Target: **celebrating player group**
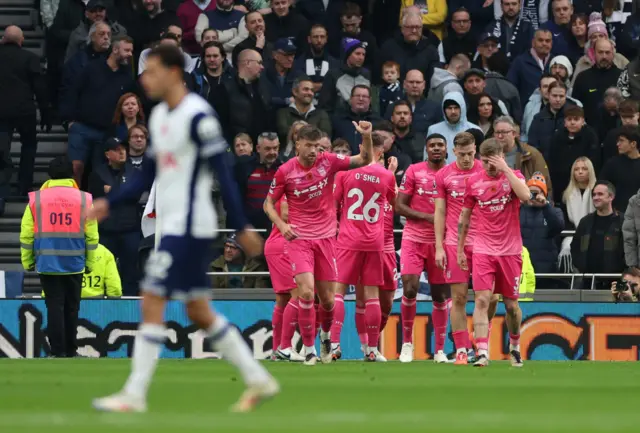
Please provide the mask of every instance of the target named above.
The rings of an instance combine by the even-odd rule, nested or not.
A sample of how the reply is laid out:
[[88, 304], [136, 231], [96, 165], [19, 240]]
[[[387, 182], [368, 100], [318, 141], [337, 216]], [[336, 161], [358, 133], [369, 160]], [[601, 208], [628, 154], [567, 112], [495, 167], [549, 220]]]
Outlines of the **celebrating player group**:
[[[454, 364], [481, 366], [489, 365], [488, 345], [491, 321], [499, 295], [504, 300], [510, 337], [510, 358], [513, 366], [522, 367], [519, 343], [521, 313], [518, 303], [522, 246], [519, 224], [519, 202], [529, 200], [529, 191], [522, 174], [509, 168], [499, 145], [488, 140], [480, 145], [480, 158], [476, 159], [476, 144], [472, 133], [460, 132], [450, 144], [441, 134], [432, 134], [425, 139], [427, 160], [409, 166], [398, 189], [395, 181], [396, 159], [384, 160], [384, 137], [376, 133], [369, 122], [353, 123], [362, 138], [359, 155], [349, 157], [321, 152], [318, 145], [322, 133], [312, 125], [301, 128], [296, 145], [297, 157], [282, 165], [274, 178], [263, 208], [275, 226], [264, 248], [277, 299], [273, 315], [273, 359], [299, 361], [314, 366], [318, 360], [314, 342], [319, 329], [321, 345], [320, 361], [326, 364], [341, 357], [340, 335], [345, 318], [344, 295], [349, 284], [356, 287], [356, 326], [365, 360], [375, 362], [387, 361], [378, 349], [379, 338], [390, 314], [397, 285], [397, 270], [393, 232], [394, 213], [406, 218], [401, 244], [400, 267], [403, 289], [401, 308], [403, 334], [400, 362], [412, 362], [414, 357], [413, 333], [420, 276], [426, 270], [433, 301], [432, 319], [435, 336], [434, 362], [449, 362], [444, 350], [449, 317], [456, 351]], [[467, 328], [466, 307], [470, 278], [475, 296], [473, 322], [475, 346]], [[297, 326], [304, 346], [300, 355], [292, 347], [292, 340]], [[456, 160], [446, 166], [448, 148], [455, 154]], [[474, 361], [469, 356], [473, 345], [477, 352]]]

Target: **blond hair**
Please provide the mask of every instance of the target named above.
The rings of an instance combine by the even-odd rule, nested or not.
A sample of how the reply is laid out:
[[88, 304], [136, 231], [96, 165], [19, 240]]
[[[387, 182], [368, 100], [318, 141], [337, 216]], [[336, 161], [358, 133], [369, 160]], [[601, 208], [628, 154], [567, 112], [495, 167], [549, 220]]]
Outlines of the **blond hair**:
[[581, 156], [574, 161], [571, 168], [569, 184], [563, 193], [562, 198], [562, 202], [566, 204], [574, 191], [579, 189], [578, 183], [575, 179], [574, 171], [576, 166], [579, 162], [583, 162], [586, 166], [589, 173], [589, 177], [588, 184], [587, 188], [591, 190], [595, 187], [596, 181], [596, 177], [594, 167], [590, 159], [584, 156]]

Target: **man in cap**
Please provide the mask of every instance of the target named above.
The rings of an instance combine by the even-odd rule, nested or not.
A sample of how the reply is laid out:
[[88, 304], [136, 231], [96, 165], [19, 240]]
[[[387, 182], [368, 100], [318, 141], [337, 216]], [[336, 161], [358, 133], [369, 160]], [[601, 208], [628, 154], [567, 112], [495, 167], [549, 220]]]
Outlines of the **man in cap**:
[[[267, 271], [266, 265], [257, 259], [247, 259], [243, 250], [236, 238], [236, 234], [232, 233], [225, 241], [223, 254], [211, 263], [211, 271], [218, 273], [226, 272], [229, 273], [238, 273]], [[214, 275], [212, 278], [213, 287], [217, 289], [222, 288], [265, 288], [271, 286], [267, 277], [244, 277], [240, 275]]]
[[488, 63], [488, 59], [499, 50], [499, 39], [492, 33], [485, 32], [481, 34], [478, 40], [478, 46], [476, 58], [472, 62], [472, 67], [478, 69], [489, 71]]
[[293, 38], [281, 38], [276, 41], [273, 47], [273, 58], [274, 62], [266, 67], [263, 72], [263, 77], [268, 85], [271, 98], [271, 105], [274, 110], [286, 107], [292, 102], [292, 86], [297, 74], [293, 67], [294, 58], [297, 48], [292, 39]]

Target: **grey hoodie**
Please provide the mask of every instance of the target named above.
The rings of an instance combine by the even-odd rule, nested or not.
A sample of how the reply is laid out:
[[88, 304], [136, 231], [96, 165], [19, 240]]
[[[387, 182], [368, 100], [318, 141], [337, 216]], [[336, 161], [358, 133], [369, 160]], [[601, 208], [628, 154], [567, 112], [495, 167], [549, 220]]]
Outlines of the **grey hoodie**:
[[[429, 127], [427, 134], [427, 138], [430, 134], [439, 133], [445, 137], [447, 146], [447, 163], [450, 163], [456, 160], [453, 150], [453, 144], [456, 134], [474, 128], [482, 131], [478, 126], [472, 123], [467, 120], [467, 107], [463, 96], [461, 92], [449, 92], [442, 98], [442, 106], [443, 116], [445, 120]], [[448, 122], [446, 115], [444, 111], [445, 102], [450, 100], [455, 102], [460, 106], [461, 112], [460, 119], [455, 125]], [[425, 150], [425, 161], [426, 159], [426, 148]]]
[[462, 94], [463, 90], [458, 81], [458, 77], [445, 69], [439, 68], [434, 68], [434, 72], [431, 79], [429, 92], [427, 99], [440, 103], [444, 95], [450, 92], [458, 92]]

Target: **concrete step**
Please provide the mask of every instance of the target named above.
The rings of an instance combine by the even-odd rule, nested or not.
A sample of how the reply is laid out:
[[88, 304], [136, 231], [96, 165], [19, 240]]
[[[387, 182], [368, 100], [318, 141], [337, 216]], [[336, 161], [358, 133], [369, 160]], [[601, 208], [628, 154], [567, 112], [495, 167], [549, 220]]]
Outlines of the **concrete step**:
[[11, 8], [35, 8], [37, 3], [33, 0], [0, 0], [0, 9]]
[[0, 232], [0, 247], [14, 247], [19, 248], [19, 232]]
[[[37, 139], [39, 143], [46, 142], [67, 142], [68, 138], [68, 134], [66, 134], [60, 126], [61, 131], [57, 131], [51, 130], [53, 131], [49, 133], [43, 132], [39, 132], [37, 135]], [[12, 136], [12, 142], [20, 141], [20, 135], [16, 131]]]
[[27, 7], [22, 8], [3, 8], [0, 14], [0, 28], [3, 29], [11, 25], [16, 25], [25, 30], [35, 30], [37, 23], [37, 13], [33, 8]]
[[[42, 156], [45, 154], [61, 155], [66, 154], [67, 150], [67, 143], [60, 141], [45, 141], [41, 142], [38, 142], [37, 155]], [[16, 140], [12, 140], [11, 147], [11, 155], [20, 155], [21, 143]]]
[[[0, 270], [7, 271], [20, 271], [24, 272], [24, 268], [22, 266], [19, 257], [17, 257], [16, 260], [6, 261], [1, 261], [0, 264]], [[23, 294], [24, 292], [24, 287], [23, 289]], [[31, 290], [35, 291], [34, 289]]]

